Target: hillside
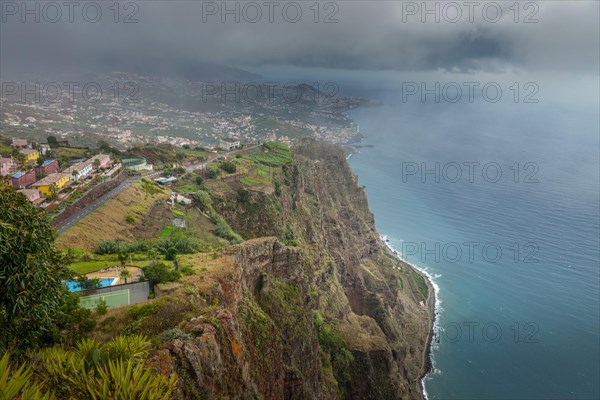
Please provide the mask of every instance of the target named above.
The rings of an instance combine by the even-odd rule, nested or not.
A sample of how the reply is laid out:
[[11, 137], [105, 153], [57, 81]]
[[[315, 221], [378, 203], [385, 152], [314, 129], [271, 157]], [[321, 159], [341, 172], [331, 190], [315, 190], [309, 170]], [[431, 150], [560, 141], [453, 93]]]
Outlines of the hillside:
[[[199, 185], [192, 176], [182, 177], [174, 188], [194, 198], [194, 205], [159, 212], [151, 207], [162, 207], [163, 201], [147, 196], [167, 196], [161, 193], [148, 194], [140, 187], [133, 187], [80, 222], [60, 237], [60, 245], [90, 251], [103, 239], [129, 241], [185, 237], [199, 241], [196, 249], [178, 257], [187, 272], [178, 281], [156, 285], [157, 299], [143, 305], [114, 309], [100, 318], [93, 336], [103, 341], [122, 333], [142, 333], [155, 338], [158, 345], [146, 362], [167, 374], [175, 371], [179, 379], [177, 392], [172, 398], [235, 399], [335, 399], [422, 399], [419, 381], [428, 365], [426, 356], [432, 320], [430, 289], [422, 275], [389, 255], [380, 240], [364, 194], [339, 148], [310, 140], [301, 140], [291, 151], [276, 143], [234, 159], [237, 173], [221, 174], [220, 179], [206, 179]], [[169, 217], [159, 218], [162, 212], [182, 216], [189, 222], [185, 231], [170, 226]], [[124, 221], [130, 213], [125, 197], [139, 204], [129, 225]], [[136, 229], [152, 219], [154, 231]], [[108, 226], [93, 233], [93, 239], [85, 234], [99, 224]]]

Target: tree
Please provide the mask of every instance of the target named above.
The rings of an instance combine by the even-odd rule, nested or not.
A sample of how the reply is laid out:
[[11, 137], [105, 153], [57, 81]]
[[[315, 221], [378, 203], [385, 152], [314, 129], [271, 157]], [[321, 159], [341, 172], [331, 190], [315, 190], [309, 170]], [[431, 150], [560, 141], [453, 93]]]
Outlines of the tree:
[[58, 197], [57, 189], [55, 184], [51, 184], [49, 188], [50, 190], [50, 194], [48, 197], [48, 199], [53, 201], [57, 199]]
[[88, 290], [97, 289], [101, 287], [103, 287], [99, 278], [89, 278], [84, 275], [81, 275], [76, 278], [76, 281], [78, 285], [80, 290]]
[[176, 258], [177, 253], [177, 249], [175, 247], [172, 247], [168, 248], [165, 254], [165, 259], [170, 261], [174, 261]]
[[26, 156], [17, 149], [16, 148], [12, 150], [11, 154], [13, 159], [15, 159], [18, 164], [22, 166], [25, 166], [27, 162], [27, 160]]
[[121, 251], [118, 254], [118, 256], [120, 263], [121, 266], [125, 266], [125, 264], [127, 260], [127, 254], [125, 252]]
[[[94, 328], [96, 322], [92, 315], [90, 310], [80, 306], [80, 297], [78, 293], [74, 292], [67, 295], [64, 300], [58, 311], [57, 318], [57, 329], [54, 336], [54, 341], [62, 343], [71, 346], [81, 339]], [[98, 279], [98, 285], [100, 284]]]
[[157, 263], [159, 264], [150, 265], [142, 268], [143, 272], [144, 279], [148, 280], [151, 286], [151, 290], [154, 290], [154, 285], [159, 283], [175, 281], [180, 278], [180, 274], [176, 271], [172, 271], [168, 266], [163, 263]]
[[104, 315], [107, 313], [108, 309], [108, 307], [106, 301], [102, 298], [100, 298], [97, 302], [95, 308], [94, 307], [95, 312], [99, 315]]
[[8, 350], [19, 352], [40, 347], [47, 339], [49, 334], [56, 329], [58, 311], [68, 293], [64, 282], [73, 276], [67, 267], [68, 263], [67, 257], [54, 247], [56, 232], [42, 209], [32, 206], [26, 198], [15, 191], [5, 179], [0, 179], [0, 288], [0, 352]]
[[99, 158], [95, 158], [93, 163], [96, 168], [97, 169], [101, 164], [101, 162]]
[[48, 145], [52, 148], [57, 148], [58, 146], [58, 142], [57, 138], [51, 135], [47, 137], [47, 139]]
[[179, 266], [177, 258], [177, 250], [175, 247], [171, 247], [169, 248], [168, 248], [165, 255], [165, 259], [173, 262], [175, 271], [177, 271]]
[[151, 261], [151, 265], [155, 265], [157, 263], [158, 259], [159, 253], [155, 248], [151, 248], [148, 252], [148, 257]]
[[195, 181], [196, 179], [196, 184], [200, 186], [203, 184], [204, 180], [202, 176], [198, 175], [197, 177], [196, 175]]
[[120, 278], [124, 280], [125, 284], [127, 284], [127, 280], [130, 276], [131, 275], [128, 269], [123, 269], [120, 273]]
[[78, 180], [79, 172], [79, 171], [75, 169], [71, 172], [71, 177], [72, 175], [73, 179], [77, 181]]

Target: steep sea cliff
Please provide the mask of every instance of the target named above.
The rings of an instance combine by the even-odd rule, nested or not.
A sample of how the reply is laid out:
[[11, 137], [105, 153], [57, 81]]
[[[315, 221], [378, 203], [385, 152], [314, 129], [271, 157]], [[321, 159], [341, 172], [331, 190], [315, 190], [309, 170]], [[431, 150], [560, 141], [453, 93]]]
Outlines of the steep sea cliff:
[[277, 192], [252, 191], [241, 202], [235, 180], [218, 194], [211, 193], [214, 206], [235, 230], [251, 240], [225, 249], [220, 265], [197, 281], [164, 289], [161, 293], [169, 298], [185, 298], [199, 293], [207, 305], [200, 314], [182, 324], [182, 329], [195, 337], [176, 339], [154, 359], [167, 359], [167, 364], [183, 378], [181, 390], [184, 397], [221, 398], [307, 399], [312, 398], [423, 399], [420, 381], [430, 366], [428, 351], [433, 321], [433, 290], [423, 274], [395, 257], [376, 232], [365, 194], [352, 173], [340, 148], [310, 140], [303, 140], [293, 147], [291, 163], [284, 168], [280, 177], [281, 185]]

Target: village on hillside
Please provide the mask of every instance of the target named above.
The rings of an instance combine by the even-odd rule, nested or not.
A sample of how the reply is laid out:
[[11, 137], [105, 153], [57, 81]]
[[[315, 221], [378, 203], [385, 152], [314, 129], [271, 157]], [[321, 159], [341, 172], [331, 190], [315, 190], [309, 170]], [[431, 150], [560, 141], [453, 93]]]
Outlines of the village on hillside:
[[0, 152], [0, 175], [9, 177], [13, 187], [25, 195], [30, 202], [41, 207], [52, 209], [58, 206], [75, 192], [92, 187], [96, 184], [117, 175], [123, 167], [120, 162], [111, 160], [110, 156], [106, 154], [98, 154], [88, 158], [75, 160], [67, 166], [61, 166], [58, 160], [50, 157], [50, 148], [49, 144], [30, 142], [23, 139], [12, 138], [11, 152]]

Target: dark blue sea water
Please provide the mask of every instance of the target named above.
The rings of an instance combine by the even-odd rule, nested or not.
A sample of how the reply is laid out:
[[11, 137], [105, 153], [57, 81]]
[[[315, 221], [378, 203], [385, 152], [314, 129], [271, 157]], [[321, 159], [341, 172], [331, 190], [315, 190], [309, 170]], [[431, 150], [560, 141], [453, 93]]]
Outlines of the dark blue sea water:
[[[435, 368], [423, 381], [429, 399], [600, 399], [600, 360], [600, 125], [597, 75], [586, 80], [562, 76], [448, 75], [383, 72], [372, 74], [361, 72], [268, 68], [256, 71], [285, 85], [294, 82], [335, 82], [343, 94], [361, 95], [382, 101], [382, 106], [356, 109], [350, 113], [366, 136], [361, 151], [350, 158], [350, 164], [367, 193], [378, 229], [407, 261], [428, 272], [438, 289], [437, 337], [431, 352]], [[403, 99], [402, 82], [427, 82], [430, 89], [434, 82], [499, 82], [504, 94], [496, 104], [481, 98], [481, 92], [473, 99], [449, 103], [450, 91], [436, 103], [433, 96], [411, 96]], [[523, 103], [525, 93], [521, 90], [516, 103], [511, 84], [515, 80], [522, 90], [529, 80], [538, 84], [537, 103]], [[457, 179], [457, 165], [461, 167], [461, 177]]]
[[[350, 157], [350, 164], [366, 189], [377, 227], [406, 260], [428, 272], [439, 287], [439, 307], [437, 339], [432, 352], [435, 369], [424, 381], [428, 399], [600, 399], [599, 268], [599, 135], [597, 106], [577, 107], [559, 103], [517, 104], [509, 101], [492, 104], [484, 101], [456, 104], [415, 101], [403, 102], [397, 93], [379, 92], [383, 107], [360, 109], [351, 113], [367, 138], [362, 143], [374, 146]], [[458, 164], [463, 177], [457, 180]]]

